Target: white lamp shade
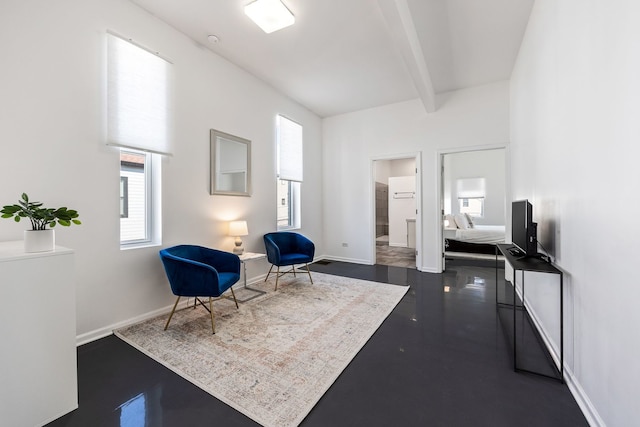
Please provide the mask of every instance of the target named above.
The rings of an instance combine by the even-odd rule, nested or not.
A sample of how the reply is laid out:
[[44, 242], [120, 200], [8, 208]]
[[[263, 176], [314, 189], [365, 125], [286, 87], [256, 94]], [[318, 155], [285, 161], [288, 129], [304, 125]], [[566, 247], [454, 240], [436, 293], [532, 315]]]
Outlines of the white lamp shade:
[[244, 236], [248, 235], [248, 231], [247, 222], [245, 221], [231, 221], [229, 224], [229, 235], [232, 236]]

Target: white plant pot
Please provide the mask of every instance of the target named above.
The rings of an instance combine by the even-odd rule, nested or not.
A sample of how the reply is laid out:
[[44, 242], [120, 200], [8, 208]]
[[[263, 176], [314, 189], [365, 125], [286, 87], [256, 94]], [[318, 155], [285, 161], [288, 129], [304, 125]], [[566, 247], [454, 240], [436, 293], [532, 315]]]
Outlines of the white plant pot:
[[24, 249], [26, 253], [40, 252], [53, 251], [55, 247], [55, 230], [51, 229], [44, 230], [24, 230]]

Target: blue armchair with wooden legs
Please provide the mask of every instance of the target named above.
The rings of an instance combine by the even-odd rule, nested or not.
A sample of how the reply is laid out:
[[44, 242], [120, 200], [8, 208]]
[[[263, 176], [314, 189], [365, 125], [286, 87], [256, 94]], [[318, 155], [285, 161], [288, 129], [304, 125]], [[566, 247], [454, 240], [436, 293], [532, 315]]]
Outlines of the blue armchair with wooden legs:
[[[274, 265], [277, 267], [275, 290], [277, 290], [279, 277], [285, 274], [290, 273], [296, 274], [295, 269], [295, 264], [305, 264], [311, 283], [314, 284], [308, 267], [308, 263], [313, 262], [315, 247], [312, 241], [300, 234], [293, 232], [274, 232], [263, 235], [268, 260], [272, 265], [265, 280], [266, 281], [271, 273]], [[291, 270], [280, 273], [280, 266], [292, 266]]]
[[[238, 305], [232, 286], [240, 279], [240, 261], [238, 256], [231, 253], [194, 245], [180, 245], [164, 249], [159, 252], [172, 292], [178, 297], [163, 330], [167, 329], [181, 297], [194, 297], [194, 307], [199, 302], [204, 308], [210, 312], [212, 330], [215, 335], [215, 318], [212, 303], [212, 297], [219, 297], [226, 291], [230, 289], [237, 309]], [[209, 297], [208, 308], [199, 297]]]

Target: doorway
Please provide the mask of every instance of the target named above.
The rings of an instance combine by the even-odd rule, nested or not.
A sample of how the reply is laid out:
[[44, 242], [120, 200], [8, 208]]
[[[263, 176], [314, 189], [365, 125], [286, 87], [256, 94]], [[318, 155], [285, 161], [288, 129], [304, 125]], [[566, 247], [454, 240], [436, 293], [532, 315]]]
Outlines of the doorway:
[[408, 155], [373, 159], [372, 164], [372, 170], [374, 190], [374, 221], [375, 227], [374, 234], [374, 263], [383, 265], [410, 268], [417, 268], [419, 241], [418, 232], [419, 220], [418, 215], [420, 203], [419, 184], [419, 155]]
[[442, 260], [442, 272], [446, 269], [447, 262], [478, 262], [478, 260], [495, 261], [495, 244], [505, 242], [508, 185], [507, 172], [507, 148], [503, 146], [443, 152], [439, 155], [440, 171], [439, 212], [441, 220], [439, 225]]

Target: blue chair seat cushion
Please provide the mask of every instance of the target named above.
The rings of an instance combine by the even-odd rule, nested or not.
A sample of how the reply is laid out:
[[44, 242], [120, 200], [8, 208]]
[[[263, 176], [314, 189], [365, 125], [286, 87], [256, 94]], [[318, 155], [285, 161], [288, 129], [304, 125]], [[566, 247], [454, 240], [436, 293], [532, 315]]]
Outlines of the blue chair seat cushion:
[[304, 254], [296, 253], [285, 254], [281, 255], [279, 264], [284, 266], [285, 265], [289, 265], [309, 263], [313, 261], [313, 257]]

